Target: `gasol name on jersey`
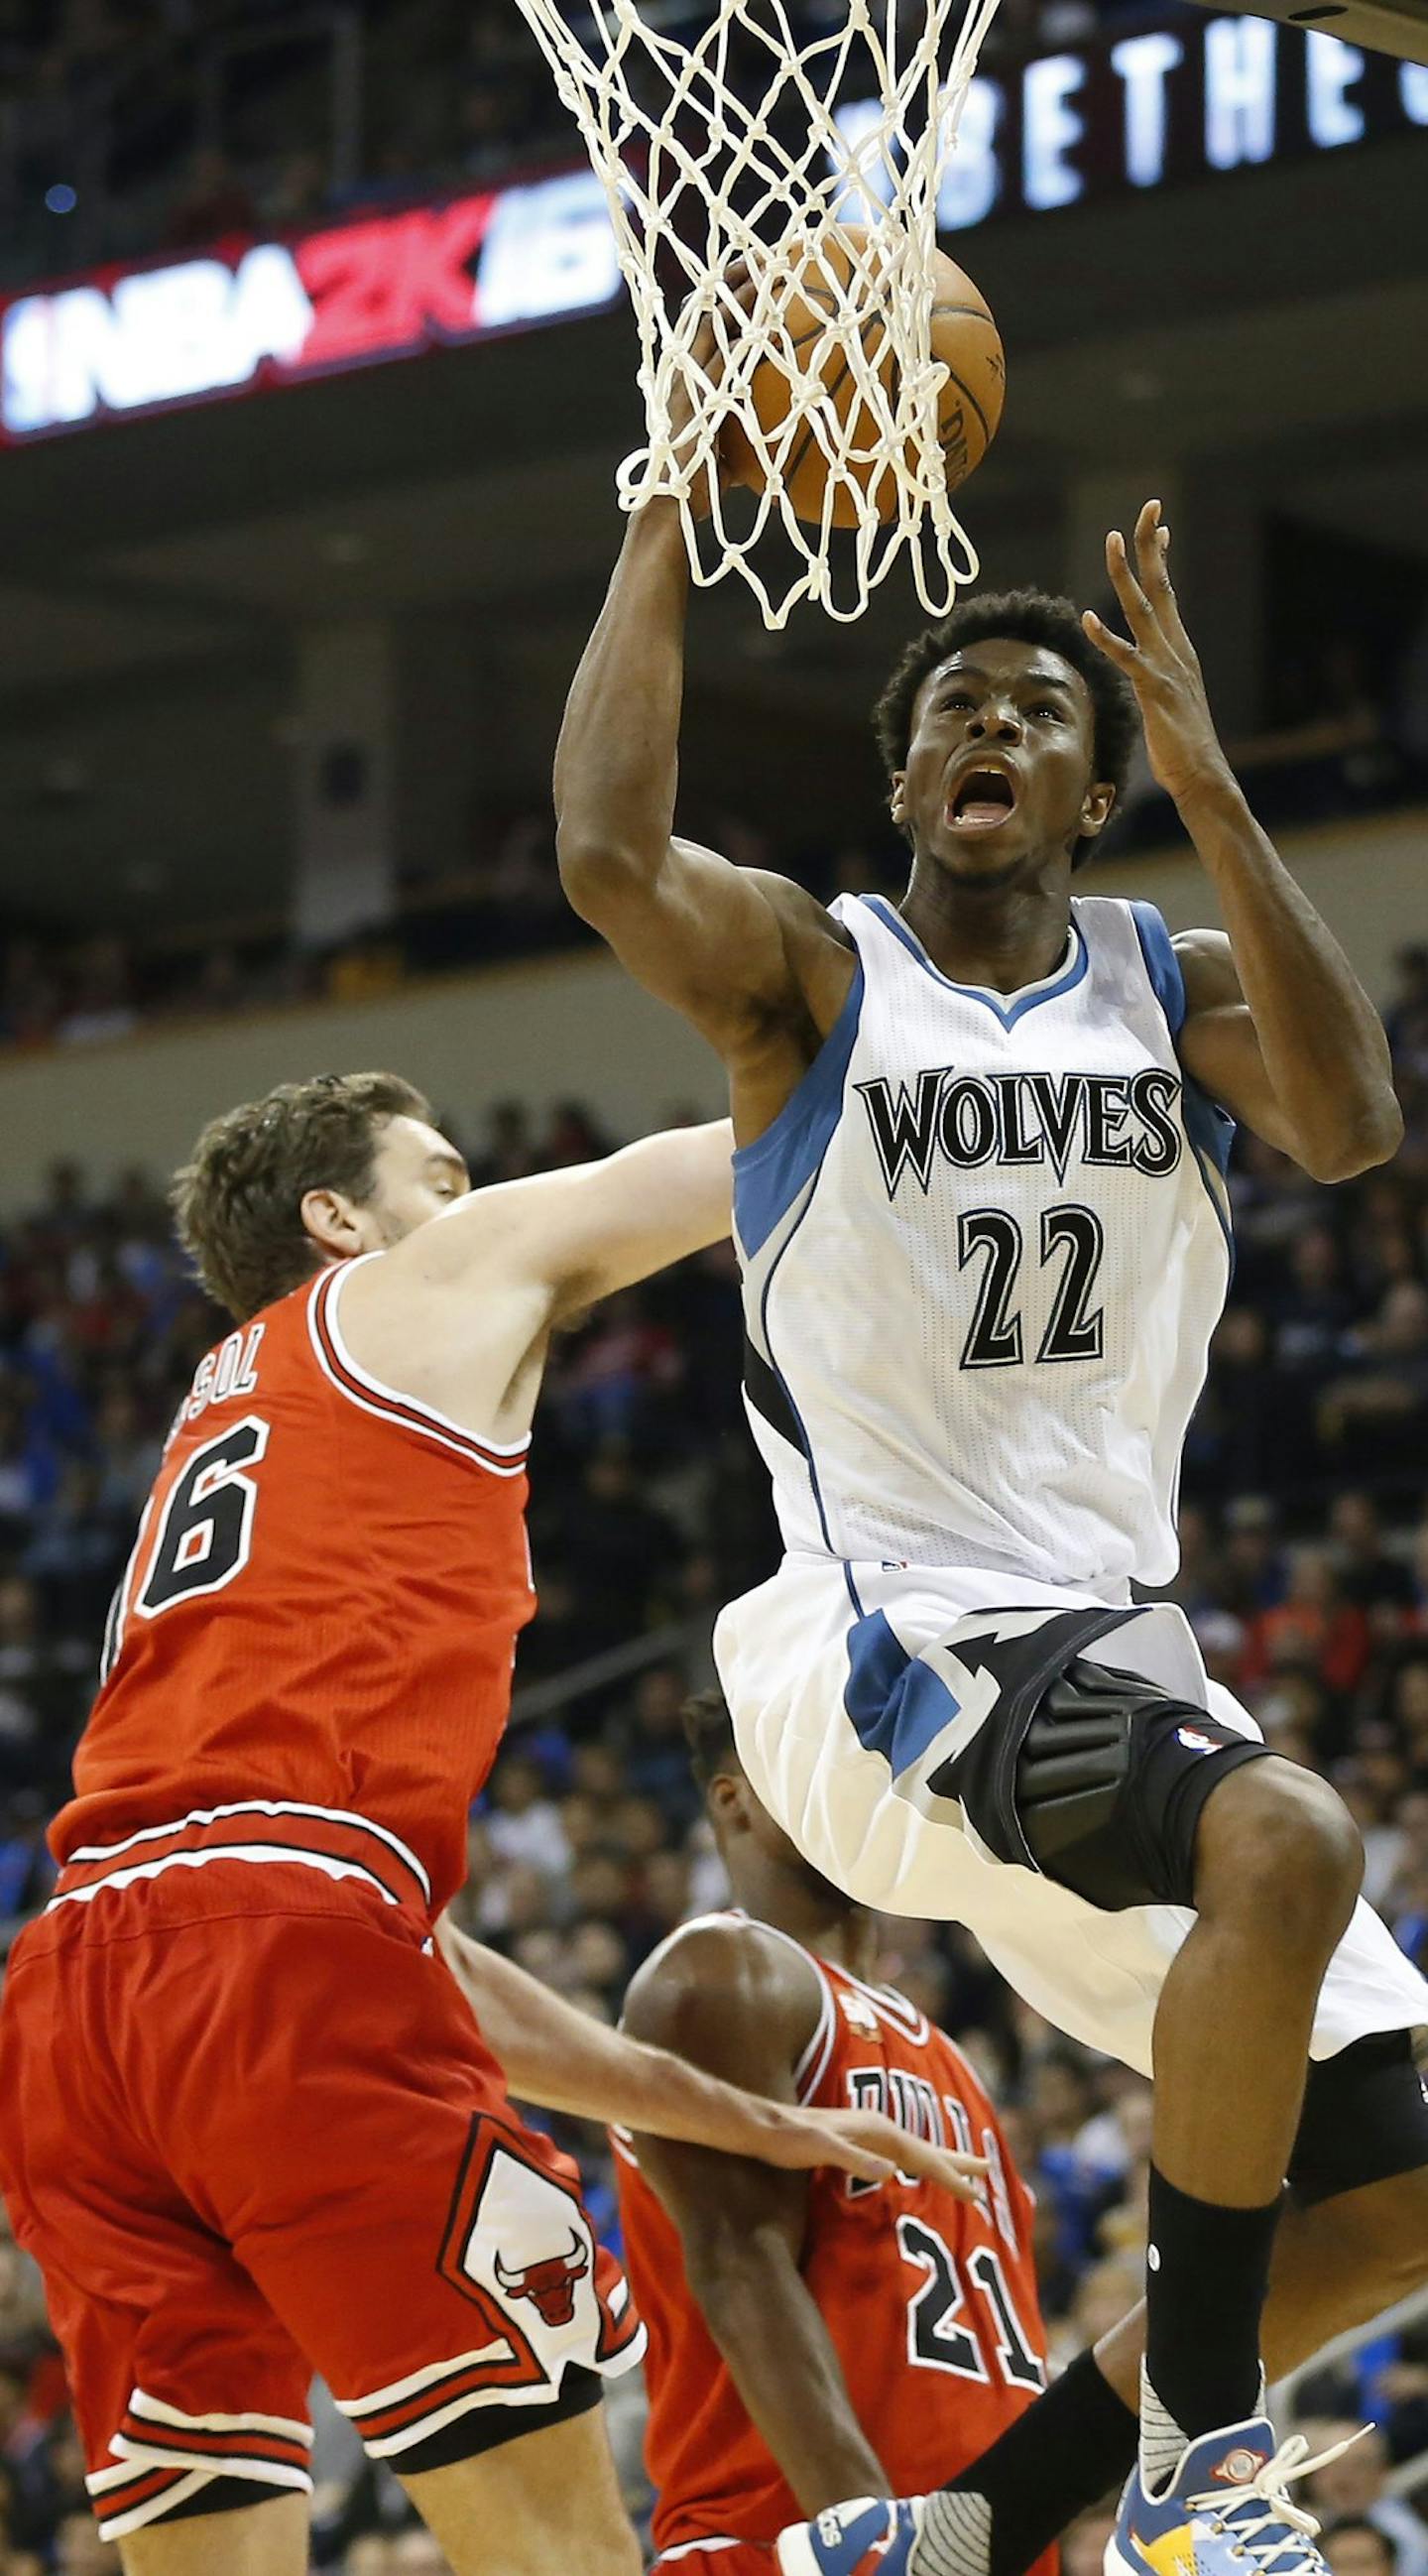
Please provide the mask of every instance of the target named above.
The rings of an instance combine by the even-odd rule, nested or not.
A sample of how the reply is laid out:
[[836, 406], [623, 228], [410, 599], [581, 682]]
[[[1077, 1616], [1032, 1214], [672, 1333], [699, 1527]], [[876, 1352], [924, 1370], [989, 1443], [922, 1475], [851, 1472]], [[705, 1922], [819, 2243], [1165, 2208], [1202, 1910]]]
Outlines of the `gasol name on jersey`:
[[879, 1077], [856, 1083], [890, 1200], [907, 1177], [926, 1193], [938, 1161], [963, 1171], [990, 1165], [1021, 1167], [1048, 1164], [1062, 1181], [1073, 1160], [1090, 1167], [1128, 1167], [1152, 1178], [1173, 1173], [1182, 1157], [1182, 1132], [1175, 1114], [1183, 1087], [1177, 1074], [1152, 1066], [1130, 1075], [1019, 1070], [992, 1074], [966, 1073], [948, 1065], [920, 1070], [910, 1083]]

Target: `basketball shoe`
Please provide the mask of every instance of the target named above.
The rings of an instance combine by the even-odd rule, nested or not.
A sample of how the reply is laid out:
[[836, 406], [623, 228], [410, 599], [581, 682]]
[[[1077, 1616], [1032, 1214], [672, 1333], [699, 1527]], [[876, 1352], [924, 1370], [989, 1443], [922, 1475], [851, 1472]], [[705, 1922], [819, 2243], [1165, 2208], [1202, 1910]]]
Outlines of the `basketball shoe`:
[[1208, 2435], [1188, 2446], [1171, 2481], [1157, 2494], [1147, 2494], [1139, 2468], [1128, 2482], [1105, 2556], [1106, 2576], [1327, 2576], [1326, 2564], [1315, 2544], [1319, 2526], [1313, 2515], [1289, 2500], [1287, 2486], [1339, 2456], [1350, 2444], [1346, 2441], [1311, 2459], [1307, 2441], [1295, 2434], [1279, 2445], [1270, 2421], [1260, 2417]]
[[914, 2564], [912, 2554], [921, 2524], [922, 2500], [863, 2499], [828, 2508], [812, 2521], [787, 2528], [778, 2538], [776, 2552], [781, 2576], [909, 2576]]
[[[1313, 2515], [1288, 2500], [1287, 2485], [1338, 2458], [1350, 2445], [1347, 2440], [1312, 2458], [1304, 2438], [1293, 2435], [1280, 2446], [1267, 2419], [1257, 2419], [1208, 2436], [1186, 2448], [1174, 2479], [1159, 2495], [1146, 2495], [1138, 2471], [1127, 2487], [1105, 2559], [1106, 2576], [1329, 2576], [1315, 2543], [1319, 2527]], [[777, 2541], [780, 2576], [924, 2576], [928, 2551], [920, 2546], [926, 2499], [861, 2499], [826, 2510], [812, 2521], [787, 2528]], [[974, 2544], [963, 2561], [970, 2567], [977, 2560]], [[941, 2550], [933, 2552], [941, 2569], [948, 2561]]]

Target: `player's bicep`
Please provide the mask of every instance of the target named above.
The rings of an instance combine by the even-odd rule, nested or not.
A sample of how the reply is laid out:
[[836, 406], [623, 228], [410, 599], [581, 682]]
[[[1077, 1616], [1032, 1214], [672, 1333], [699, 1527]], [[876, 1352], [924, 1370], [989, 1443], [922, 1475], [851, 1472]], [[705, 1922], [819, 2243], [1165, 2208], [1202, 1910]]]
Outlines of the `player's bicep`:
[[796, 986], [779, 915], [758, 872], [743, 869], [698, 844], [673, 838], [656, 873], [609, 854], [588, 867], [564, 867], [564, 882], [575, 909], [598, 930], [631, 974], [658, 998], [681, 1010], [719, 1047], [753, 1017], [796, 1003]]
[[[797, 2100], [794, 2070], [813, 2032], [821, 2002], [813, 1969], [793, 1953], [776, 1955], [751, 1927], [728, 1924], [692, 1929], [632, 1982], [621, 2021], [628, 2035], [677, 2055], [703, 2071], [781, 2102]], [[785, 2244], [796, 2261], [802, 2245], [807, 2205], [808, 2176], [670, 2141], [642, 2138], [636, 2142], [641, 2168], [680, 2232], [692, 2279], [706, 2277], [720, 2250], [765, 2237]]]

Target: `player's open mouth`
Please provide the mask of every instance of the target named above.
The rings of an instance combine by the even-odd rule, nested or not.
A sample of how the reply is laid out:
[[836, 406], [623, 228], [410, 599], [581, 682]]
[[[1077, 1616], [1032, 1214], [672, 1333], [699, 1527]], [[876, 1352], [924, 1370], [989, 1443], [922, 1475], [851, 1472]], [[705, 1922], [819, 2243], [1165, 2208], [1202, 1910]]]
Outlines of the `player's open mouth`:
[[970, 770], [960, 781], [947, 808], [948, 821], [954, 830], [970, 833], [996, 829], [1007, 820], [1017, 804], [1015, 784], [1004, 772], [989, 767]]

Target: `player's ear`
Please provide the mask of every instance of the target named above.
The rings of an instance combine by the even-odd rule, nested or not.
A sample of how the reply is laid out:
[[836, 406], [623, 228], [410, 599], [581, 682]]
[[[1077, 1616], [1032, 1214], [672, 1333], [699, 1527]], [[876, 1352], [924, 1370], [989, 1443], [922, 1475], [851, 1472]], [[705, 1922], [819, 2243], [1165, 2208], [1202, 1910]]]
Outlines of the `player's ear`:
[[308, 1190], [300, 1201], [300, 1219], [309, 1238], [329, 1260], [343, 1260], [369, 1249], [356, 1209], [342, 1193], [323, 1188]]
[[707, 1790], [707, 1800], [712, 1820], [717, 1829], [726, 1831], [742, 1822], [741, 1791], [745, 1785], [737, 1774], [722, 1772], [712, 1777]]
[[1117, 791], [1112, 782], [1098, 782], [1089, 788], [1081, 810], [1081, 833], [1086, 834], [1099, 833], [1106, 825], [1116, 801]]
[[890, 786], [889, 809], [894, 824], [901, 828], [905, 821], [905, 772], [899, 770], [893, 774]]

